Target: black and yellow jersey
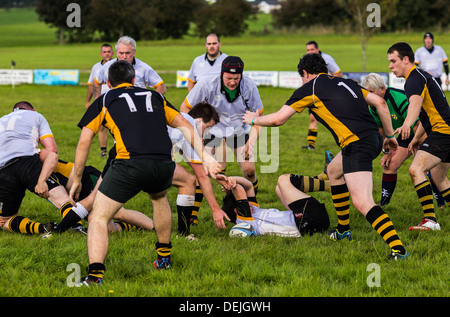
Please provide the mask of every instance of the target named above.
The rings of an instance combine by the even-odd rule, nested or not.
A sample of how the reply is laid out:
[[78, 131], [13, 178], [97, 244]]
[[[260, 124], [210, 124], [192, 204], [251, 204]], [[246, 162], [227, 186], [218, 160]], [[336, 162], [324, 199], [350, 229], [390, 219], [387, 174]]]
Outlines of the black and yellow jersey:
[[368, 104], [366, 103], [365, 98], [369, 92], [352, 80], [330, 76], [322, 72], [315, 78], [296, 90], [285, 104], [291, 107], [298, 112], [302, 112], [305, 108], [309, 108], [317, 120], [321, 123], [333, 134], [336, 144], [342, 148], [351, 143], [373, 133], [379, 133], [377, 125], [369, 110]]
[[423, 99], [422, 108], [419, 117], [426, 132], [429, 133], [432, 131], [444, 134], [450, 134], [450, 108], [444, 93], [437, 81], [427, 72], [415, 66], [414, 65], [405, 78], [406, 80], [404, 89], [408, 99], [414, 95], [420, 95]]
[[150, 90], [136, 87], [129, 84], [122, 84], [113, 89], [96, 99], [86, 112], [78, 125], [81, 128], [86, 127], [97, 133], [101, 125], [105, 126], [113, 136], [116, 142], [117, 159], [142, 158], [147, 158], [163, 160], [171, 160], [171, 156], [172, 144], [167, 131], [167, 124], [170, 125], [175, 117], [180, 114], [164, 97], [157, 92]]

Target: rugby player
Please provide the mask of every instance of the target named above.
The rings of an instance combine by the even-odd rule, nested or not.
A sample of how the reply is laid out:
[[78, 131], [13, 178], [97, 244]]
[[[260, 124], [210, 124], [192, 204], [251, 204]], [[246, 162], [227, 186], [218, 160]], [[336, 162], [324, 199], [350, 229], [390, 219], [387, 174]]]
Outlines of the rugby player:
[[[415, 155], [410, 167], [409, 172], [424, 213], [422, 222], [415, 226], [410, 227], [410, 230], [441, 230], [436, 217], [433, 201], [432, 187], [426, 175], [427, 170], [431, 172], [431, 177], [448, 205], [450, 201], [450, 182], [446, 176], [450, 167], [450, 108], [441, 86], [432, 75], [425, 71], [416, 67], [414, 53], [409, 44], [402, 42], [398, 42], [390, 47], [387, 52], [390, 70], [397, 76], [405, 78], [405, 92], [409, 102], [408, 114], [402, 126], [394, 132], [401, 134], [404, 141], [410, 137], [410, 127], [418, 116], [420, 123], [414, 136], [408, 147]], [[426, 138], [422, 143], [421, 140], [426, 132]]]
[[253, 125], [268, 126], [278, 126], [282, 125], [297, 112], [301, 112], [308, 107], [317, 119], [333, 134], [336, 143], [341, 149], [328, 166], [327, 173], [330, 183], [333, 202], [338, 216], [338, 226], [329, 232], [331, 240], [352, 239], [349, 222], [350, 195], [355, 206], [389, 246], [391, 250], [389, 257], [395, 259], [405, 259], [409, 254], [404, 247], [395, 230], [393, 223], [381, 207], [375, 204], [372, 193], [372, 162], [380, 153], [383, 145], [383, 141], [376, 124], [368, 109], [368, 103], [376, 108], [382, 122], [386, 137], [385, 143], [389, 143], [391, 156], [395, 153], [398, 144], [395, 138], [388, 108], [384, 100], [359, 86], [354, 81], [328, 75], [327, 64], [319, 54], [306, 54], [300, 60], [297, 68], [303, 82], [302, 86], [294, 92], [290, 98], [278, 112], [262, 117], [253, 112], [246, 112], [242, 121]]
[[238, 162], [243, 176], [247, 179], [252, 182], [256, 190], [258, 185], [253, 154], [253, 149], [259, 136], [260, 131], [260, 127], [251, 128], [251, 126], [242, 122], [242, 116], [247, 110], [256, 111], [262, 115], [264, 111], [263, 105], [258, 90], [256, 83], [247, 76], [243, 75], [244, 65], [243, 61], [238, 56], [228, 56], [223, 61], [220, 75], [212, 75], [197, 83], [184, 100], [180, 108], [181, 112], [187, 113], [192, 106], [200, 102], [206, 101], [216, 108], [220, 118], [220, 122], [211, 128], [209, 136], [205, 137], [205, 146], [211, 153], [215, 153], [225, 172], [226, 166], [226, 151], [228, 146], [233, 150]]
[[[342, 77], [342, 72], [340, 68], [337, 64], [332, 56], [323, 52], [319, 50], [319, 44], [315, 41], [310, 41], [306, 43], [306, 50], [308, 54], [312, 54], [316, 53], [321, 55], [327, 64], [329, 74], [338, 77]], [[316, 145], [317, 138], [318, 132], [318, 128], [317, 121], [309, 110], [310, 119], [309, 128], [308, 126], [307, 145], [302, 147], [302, 149], [314, 150]]]
[[194, 86], [203, 76], [210, 75], [216, 75], [220, 74], [221, 70], [221, 66], [223, 61], [228, 55], [222, 52], [221, 51], [221, 46], [220, 37], [216, 34], [212, 33], [207, 36], [205, 41], [206, 53], [195, 58], [192, 63], [189, 72], [187, 79], [188, 79], [188, 92], [190, 92]]
[[82, 176], [92, 141], [102, 123], [112, 134], [116, 143], [116, 155], [98, 189], [88, 221], [87, 245], [89, 262], [88, 275], [82, 283], [86, 285], [103, 283], [103, 276], [106, 268], [104, 263], [109, 246], [107, 225], [117, 211], [130, 199], [142, 190], [148, 193], [152, 202], [154, 227], [157, 235], [156, 249], [158, 257], [153, 264], [156, 269], [170, 268], [171, 264], [170, 256], [172, 247], [170, 239], [172, 222], [170, 206], [167, 197], [167, 189], [171, 186], [175, 165], [171, 157], [172, 145], [167, 130], [166, 124], [179, 128], [198, 154], [202, 157], [203, 164], [214, 179], [221, 167], [210, 155], [203, 151], [202, 142], [193, 128], [165, 98], [157, 92], [134, 86], [135, 76], [135, 69], [128, 61], [120, 60], [109, 66], [107, 84], [112, 89], [96, 100], [88, 109], [78, 125], [82, 130], [76, 152], [74, 166], [74, 177], [70, 193], [70, 197], [73, 203], [80, 193]]

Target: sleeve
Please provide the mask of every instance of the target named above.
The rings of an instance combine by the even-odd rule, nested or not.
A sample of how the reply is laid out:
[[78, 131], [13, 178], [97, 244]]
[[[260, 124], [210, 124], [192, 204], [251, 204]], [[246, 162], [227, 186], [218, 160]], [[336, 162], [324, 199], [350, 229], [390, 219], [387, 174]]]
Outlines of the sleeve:
[[415, 65], [419, 65], [420, 63], [420, 49], [416, 50], [414, 58], [415, 58]]
[[197, 80], [195, 74], [195, 68], [196, 60], [194, 59], [190, 68], [189, 73], [187, 77], [187, 79], [191, 82], [195, 83]]
[[181, 113], [163, 97], [164, 111], [165, 113], [166, 123], [170, 125], [175, 117]]
[[361, 86], [359, 86], [363, 95], [364, 98], [368, 97], [366, 96], [371, 92], [369, 91], [363, 87]]
[[105, 118], [106, 114], [106, 109], [107, 108], [103, 109], [103, 103], [104, 97], [98, 97], [93, 103], [86, 111], [82, 118], [78, 124], [78, 127], [81, 128], [86, 127], [92, 130], [96, 135]]
[[96, 75], [95, 72], [95, 64], [91, 69], [90, 75], [87, 83], [89, 84], [87, 85], [92, 85], [94, 84], [94, 80], [96, 76], [94, 75]]
[[199, 102], [203, 101], [208, 98], [206, 97], [207, 93], [205, 89], [203, 89], [203, 80], [199, 81], [188, 94], [185, 99], [187, 107], [190, 109]]
[[145, 81], [151, 88], [155, 88], [159, 86], [164, 83], [164, 82], [157, 72], [152, 68], [150, 66], [146, 69], [145, 74]]
[[257, 87], [255, 83], [254, 82], [251, 88], [251, 95], [250, 108], [252, 112], [254, 112], [258, 111], [259, 114], [263, 113], [264, 109], [264, 107]]
[[294, 92], [288, 101], [284, 104], [291, 107], [296, 111], [301, 113], [304, 109], [309, 107], [313, 105], [314, 103], [313, 97], [311, 89], [312, 86], [307, 84], [302, 86], [296, 90]]
[[39, 140], [41, 141], [46, 138], [50, 137], [54, 137], [54, 136], [48, 123], [44, 116], [40, 115], [39, 124]]
[[335, 61], [331, 56], [330, 59], [330, 60], [327, 66], [328, 66], [328, 69], [330, 73], [335, 74], [340, 72], [341, 71], [339, 67]]
[[[416, 95], [423, 97], [426, 82], [424, 78], [421, 76], [414, 76], [412, 75], [414, 74], [410, 74], [405, 84], [405, 92], [408, 99], [409, 100], [411, 96]], [[413, 72], [417, 72], [416, 68]]]

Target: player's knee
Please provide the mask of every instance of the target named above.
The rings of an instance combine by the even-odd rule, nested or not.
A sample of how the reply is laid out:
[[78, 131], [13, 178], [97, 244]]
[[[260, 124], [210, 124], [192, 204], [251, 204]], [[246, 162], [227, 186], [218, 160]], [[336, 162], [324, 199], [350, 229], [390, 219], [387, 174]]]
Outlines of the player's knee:
[[281, 188], [287, 184], [290, 183], [290, 174], [284, 174], [280, 176], [279, 176], [277, 181], [277, 185], [280, 189], [281, 186]]

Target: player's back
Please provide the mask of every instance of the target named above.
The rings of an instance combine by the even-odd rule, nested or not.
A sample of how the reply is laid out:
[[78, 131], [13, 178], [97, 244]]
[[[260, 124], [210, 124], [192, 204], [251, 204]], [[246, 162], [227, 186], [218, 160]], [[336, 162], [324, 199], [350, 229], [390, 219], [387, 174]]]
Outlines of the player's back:
[[17, 109], [11, 113], [0, 118], [0, 167], [13, 158], [33, 155], [39, 152], [38, 147], [41, 139], [47, 136], [53, 136], [49, 126], [45, 118], [37, 112], [28, 110]]
[[173, 118], [180, 113], [158, 93], [154, 91], [128, 85], [123, 85], [111, 90], [107, 93], [96, 100], [94, 104], [95, 108], [90, 112], [91, 105], [79, 125], [80, 127], [86, 126], [96, 132], [100, 124], [104, 124], [109, 130], [114, 137], [116, 144], [117, 156], [115, 157], [119, 159], [138, 158], [147, 158], [167, 160], [171, 160], [171, 152], [172, 144], [168, 134], [166, 124], [171, 123]]

